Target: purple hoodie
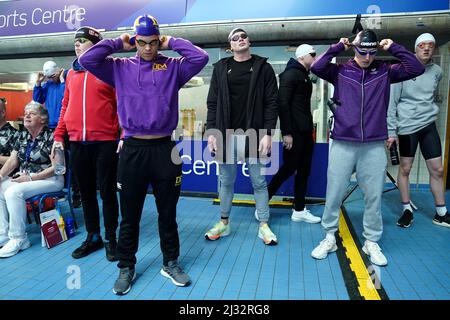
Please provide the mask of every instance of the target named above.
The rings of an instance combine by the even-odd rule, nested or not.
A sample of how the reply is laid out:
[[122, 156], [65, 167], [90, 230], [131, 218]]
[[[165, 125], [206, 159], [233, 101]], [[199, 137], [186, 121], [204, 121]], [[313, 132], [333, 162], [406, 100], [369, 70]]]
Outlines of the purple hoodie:
[[178, 90], [195, 75], [201, 71], [208, 61], [208, 55], [205, 51], [186, 40], [179, 38], [170, 38], [168, 47], [182, 56], [174, 58], [159, 54], [154, 61], [146, 61], [137, 56], [130, 58], [114, 58], [109, 56], [124, 49], [121, 38], [115, 39], [104, 39], [92, 47], [79, 58], [80, 65], [103, 81], [115, 87], [118, 104], [119, 123], [124, 130], [124, 137], [143, 135], [157, 135], [166, 136], [171, 135], [178, 123]]
[[311, 67], [311, 71], [318, 76], [334, 85], [334, 97], [340, 101], [341, 105], [337, 107], [334, 117], [334, 124], [332, 134], [332, 139], [359, 142], [365, 142], [386, 140], [388, 136], [387, 125], [387, 111], [389, 103], [390, 89], [390, 84], [411, 79], [420, 75], [425, 71], [424, 66], [414, 55], [399, 44], [393, 43], [388, 50], [390, 54], [399, 59], [401, 63], [391, 64], [375, 60], [368, 68], [363, 69], [352, 59], [344, 64], [337, 64], [331, 63], [332, 59], [346, 49], [343, 43], [338, 43], [331, 46], [324, 54], [319, 57]]

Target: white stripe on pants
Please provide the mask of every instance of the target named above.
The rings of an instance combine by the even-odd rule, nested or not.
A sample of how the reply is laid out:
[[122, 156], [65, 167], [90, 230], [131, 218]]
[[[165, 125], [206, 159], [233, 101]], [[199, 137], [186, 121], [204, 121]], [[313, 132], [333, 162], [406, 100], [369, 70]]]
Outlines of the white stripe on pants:
[[371, 142], [365, 143], [341, 141], [334, 140], [330, 146], [327, 179], [326, 201], [324, 213], [322, 219], [322, 225], [327, 233], [334, 233], [338, 230], [339, 218], [339, 209], [348, 187], [352, 173], [356, 170], [357, 183], [364, 193], [364, 211], [363, 224], [364, 228], [363, 235], [365, 239], [376, 242], [381, 238], [383, 229], [381, 210], [381, 198], [385, 180], [385, 173], [387, 160], [384, 141]]
[[40, 180], [20, 183], [12, 182], [10, 178], [8, 178], [0, 183], [0, 235], [4, 236], [8, 235], [10, 239], [24, 239], [26, 236], [26, 199], [38, 194], [49, 192], [53, 192], [60, 191], [64, 185], [64, 176], [54, 176], [44, 180]]

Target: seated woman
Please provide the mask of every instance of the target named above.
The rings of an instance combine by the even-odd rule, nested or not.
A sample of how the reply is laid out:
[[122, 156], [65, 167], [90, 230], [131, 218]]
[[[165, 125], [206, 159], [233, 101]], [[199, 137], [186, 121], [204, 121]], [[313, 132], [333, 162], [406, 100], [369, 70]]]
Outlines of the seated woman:
[[[64, 181], [64, 176], [55, 176], [50, 153], [53, 143], [53, 134], [48, 128], [48, 112], [40, 103], [31, 102], [26, 105], [24, 113], [24, 126], [26, 130], [19, 132], [10, 157], [0, 171], [0, 248], [0, 258], [10, 257], [32, 246], [26, 235], [26, 199], [40, 193], [60, 191], [63, 187]], [[18, 167], [19, 171], [12, 178], [8, 177]]]

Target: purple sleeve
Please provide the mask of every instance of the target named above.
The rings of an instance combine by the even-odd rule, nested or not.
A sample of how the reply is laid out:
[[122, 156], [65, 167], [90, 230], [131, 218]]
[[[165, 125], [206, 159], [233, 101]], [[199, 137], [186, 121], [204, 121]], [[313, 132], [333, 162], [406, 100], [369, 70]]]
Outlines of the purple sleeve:
[[114, 39], [105, 39], [99, 42], [90, 48], [84, 53], [79, 57], [79, 62], [81, 66], [98, 78], [106, 83], [110, 84], [111, 86], [115, 87], [114, 70], [114, 58], [110, 57], [110, 55], [121, 50], [123, 47], [123, 41], [119, 38]]
[[400, 60], [400, 63], [394, 64], [390, 66], [390, 70], [389, 74], [391, 83], [395, 83], [405, 81], [411, 79], [420, 75], [425, 72], [425, 68], [422, 63], [418, 60], [414, 54], [407, 50], [402, 46], [398, 44], [393, 43], [387, 51]]
[[329, 82], [334, 84], [336, 80], [338, 73], [338, 65], [330, 61], [346, 49], [343, 43], [339, 42], [339, 43], [331, 45], [330, 48], [316, 59], [311, 68], [311, 72], [315, 74], [319, 77]]
[[183, 57], [178, 61], [180, 61], [179, 68], [179, 86], [181, 87], [186, 83], [195, 75], [200, 72], [203, 68], [208, 62], [209, 58], [207, 53], [202, 49], [194, 45], [190, 41], [180, 38], [174, 38], [172, 37], [169, 41], [169, 48], [181, 55]]

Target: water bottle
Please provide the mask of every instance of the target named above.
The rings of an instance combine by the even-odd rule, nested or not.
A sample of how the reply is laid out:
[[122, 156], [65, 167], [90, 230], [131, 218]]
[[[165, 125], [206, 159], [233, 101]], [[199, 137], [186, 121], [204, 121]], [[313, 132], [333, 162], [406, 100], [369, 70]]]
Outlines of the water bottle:
[[389, 152], [390, 150], [390, 154], [391, 164], [394, 165], [399, 165], [400, 161], [399, 160], [399, 156], [397, 148], [396, 142], [394, 141], [391, 146]]
[[61, 175], [65, 174], [66, 170], [65, 163], [65, 156], [64, 151], [61, 147], [57, 146], [54, 150], [54, 162], [55, 164], [54, 171], [56, 175]]
[[67, 236], [69, 239], [75, 236], [74, 220], [71, 218], [67, 218], [65, 224], [66, 232]]

